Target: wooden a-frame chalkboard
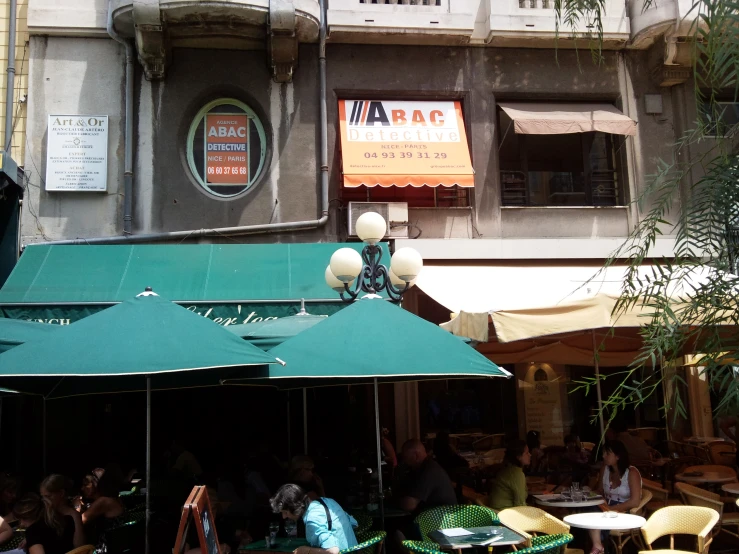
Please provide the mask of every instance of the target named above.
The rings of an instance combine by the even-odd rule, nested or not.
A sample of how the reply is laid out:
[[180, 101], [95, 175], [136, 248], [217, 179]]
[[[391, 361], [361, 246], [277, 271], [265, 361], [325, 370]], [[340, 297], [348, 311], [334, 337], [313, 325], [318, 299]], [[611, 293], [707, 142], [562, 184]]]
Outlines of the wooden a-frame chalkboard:
[[[184, 554], [186, 545], [188, 531], [192, 520], [196, 527], [202, 554], [221, 554], [220, 548], [215, 525], [215, 520], [206, 487], [195, 485], [183, 507], [177, 536], [174, 549], [174, 554]], [[195, 545], [189, 545], [190, 549]]]

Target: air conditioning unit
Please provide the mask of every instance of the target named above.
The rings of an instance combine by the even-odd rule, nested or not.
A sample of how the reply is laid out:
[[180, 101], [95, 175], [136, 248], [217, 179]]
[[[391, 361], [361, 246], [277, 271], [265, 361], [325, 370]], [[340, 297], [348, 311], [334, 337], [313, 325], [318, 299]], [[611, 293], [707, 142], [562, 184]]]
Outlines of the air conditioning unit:
[[348, 202], [348, 233], [350, 237], [356, 237], [355, 225], [358, 218], [363, 214], [367, 212], [376, 212], [380, 214], [388, 224], [388, 232], [385, 238], [408, 238], [408, 207], [407, 203], [401, 202]]

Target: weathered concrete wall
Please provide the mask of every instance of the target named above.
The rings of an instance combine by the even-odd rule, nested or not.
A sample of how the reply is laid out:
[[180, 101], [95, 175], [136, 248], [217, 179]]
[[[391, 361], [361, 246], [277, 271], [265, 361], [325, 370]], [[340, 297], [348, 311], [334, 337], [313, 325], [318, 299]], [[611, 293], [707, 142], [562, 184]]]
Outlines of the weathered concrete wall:
[[[619, 74], [616, 54], [607, 54], [603, 67], [593, 67], [588, 58], [578, 60], [577, 53], [570, 51], [556, 53], [552, 50], [424, 47], [402, 47], [333, 45], [328, 48], [329, 87], [336, 96], [365, 94], [377, 97], [462, 99], [475, 172], [474, 211], [474, 224], [479, 234], [485, 237], [511, 236], [502, 227], [496, 128], [496, 102], [502, 100], [579, 101], [597, 100], [614, 102], [619, 98]], [[336, 102], [328, 104], [330, 122], [338, 118]], [[560, 216], [563, 227], [571, 222], [571, 212], [563, 211]], [[524, 211], [520, 217], [535, 219], [537, 214]], [[445, 237], [424, 231], [423, 238]], [[583, 223], [589, 234], [593, 226], [589, 220]]]
[[[124, 124], [123, 119], [124, 57], [120, 45], [109, 39], [34, 37], [30, 41], [29, 94], [27, 122], [28, 147], [25, 157], [25, 167], [29, 181], [24, 204], [22, 227], [22, 239], [24, 243], [53, 239], [117, 235], [121, 232], [122, 174]], [[108, 174], [108, 189], [106, 193], [45, 192], [47, 122], [50, 115], [109, 115]]]
[[[262, 51], [250, 52], [207, 50], [176, 50], [170, 72], [165, 81], [142, 84], [139, 99], [139, 146], [135, 224], [138, 231], [150, 232], [236, 226], [318, 219], [319, 172], [318, 99], [315, 47], [301, 51], [302, 72], [291, 84], [277, 84], [271, 81]], [[197, 112], [207, 103], [218, 98], [236, 98], [253, 108], [263, 124], [268, 140], [266, 170], [246, 194], [234, 199], [217, 198], [205, 192], [191, 175], [186, 158], [186, 138], [191, 123]], [[314, 233], [301, 233], [302, 240], [317, 239]]]
[[[319, 126], [317, 46], [305, 45], [300, 48], [300, 64], [292, 84], [277, 85], [270, 80], [263, 51], [176, 49], [165, 81], [148, 83], [137, 74], [134, 232], [169, 231], [316, 219], [319, 211]], [[644, 187], [644, 175], [654, 171], [657, 159], [667, 153], [674, 139], [670, 98], [665, 94], [665, 113], [661, 119], [643, 115], [643, 94], [660, 90], [648, 79], [649, 53], [608, 53], [601, 67], [593, 66], [587, 52], [524, 49], [354, 45], [338, 44], [328, 46], [328, 129], [331, 219], [327, 228], [310, 232], [240, 238], [249, 242], [339, 240], [345, 232], [345, 212], [339, 208], [341, 173], [337, 99], [345, 97], [461, 99], [476, 173], [472, 215], [440, 209], [415, 213], [423, 238], [578, 237], [624, 237], [639, 216], [634, 209], [584, 209], [558, 208], [501, 210], [495, 103], [506, 100], [555, 101], [601, 101], [614, 103], [639, 122], [638, 136], [628, 140], [627, 197], [635, 198]], [[33, 159], [44, 176], [45, 166], [46, 116], [50, 113], [107, 113], [111, 116], [109, 180], [109, 194], [71, 193], [47, 194], [32, 186], [31, 197], [45, 235], [53, 239], [119, 234], [121, 225], [119, 184], [122, 180], [123, 55], [121, 46], [107, 39], [34, 38], [32, 42], [29, 129]], [[226, 200], [207, 195], [195, 182], [186, 163], [186, 135], [193, 117], [205, 103], [220, 97], [240, 98], [259, 114], [268, 136], [268, 167], [246, 196]], [[26, 211], [23, 230], [25, 242], [40, 239], [35, 218]]]

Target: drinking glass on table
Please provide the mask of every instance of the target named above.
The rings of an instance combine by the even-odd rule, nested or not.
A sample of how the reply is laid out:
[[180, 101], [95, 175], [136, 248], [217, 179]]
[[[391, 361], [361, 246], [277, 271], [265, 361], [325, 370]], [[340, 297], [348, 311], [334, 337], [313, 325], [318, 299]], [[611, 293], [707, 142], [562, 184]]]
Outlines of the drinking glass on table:
[[297, 521], [290, 519], [286, 519], [284, 523], [285, 530], [287, 537], [293, 538], [297, 536]]
[[276, 548], [277, 544], [276, 543], [277, 536], [279, 532], [280, 523], [274, 521], [269, 524], [269, 528], [270, 548]]

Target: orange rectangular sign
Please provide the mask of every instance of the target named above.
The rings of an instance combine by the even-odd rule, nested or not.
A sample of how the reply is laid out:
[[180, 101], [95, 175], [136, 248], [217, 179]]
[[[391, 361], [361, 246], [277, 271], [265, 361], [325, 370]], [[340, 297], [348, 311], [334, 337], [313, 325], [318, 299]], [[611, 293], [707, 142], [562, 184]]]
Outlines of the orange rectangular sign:
[[474, 176], [462, 114], [460, 101], [396, 101], [374, 100], [339, 100], [339, 110], [344, 182], [344, 187], [371, 186], [474, 186]]
[[248, 131], [249, 125], [248, 116], [241, 114], [206, 114], [206, 178], [208, 183], [222, 185], [245, 185], [249, 182], [248, 159]]

